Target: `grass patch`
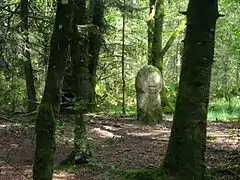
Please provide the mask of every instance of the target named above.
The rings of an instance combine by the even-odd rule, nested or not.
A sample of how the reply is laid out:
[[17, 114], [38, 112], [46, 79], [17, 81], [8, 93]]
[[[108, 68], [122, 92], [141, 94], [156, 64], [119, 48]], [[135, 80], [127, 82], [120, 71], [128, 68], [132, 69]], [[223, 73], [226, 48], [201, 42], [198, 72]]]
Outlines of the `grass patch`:
[[[224, 99], [218, 99], [213, 101], [209, 103], [207, 120], [208, 119], [209, 120], [224, 120], [224, 121], [236, 119], [240, 119], [240, 97], [234, 97], [236, 98], [232, 98], [231, 101], [228, 101]], [[123, 107], [115, 105], [117, 106], [110, 105], [112, 106], [107, 106], [109, 107], [104, 110], [110, 114], [122, 114], [122, 108]], [[126, 110], [126, 114], [136, 116], [136, 108], [134, 107], [127, 107]]]
[[240, 119], [240, 100], [238, 96], [230, 101], [226, 101], [225, 99], [221, 99], [217, 101], [212, 102], [209, 104], [208, 113], [208, 120], [225, 120]]
[[123, 171], [122, 175], [122, 179], [127, 180], [171, 180], [171, 178], [167, 177], [163, 170], [161, 169], [156, 168], [154, 169], [136, 169]]

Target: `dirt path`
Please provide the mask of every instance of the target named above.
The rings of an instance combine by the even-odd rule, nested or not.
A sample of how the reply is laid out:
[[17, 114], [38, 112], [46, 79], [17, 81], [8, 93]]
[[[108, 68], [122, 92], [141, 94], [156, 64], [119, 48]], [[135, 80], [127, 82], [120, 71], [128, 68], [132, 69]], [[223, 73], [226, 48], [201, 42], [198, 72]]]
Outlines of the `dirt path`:
[[[146, 125], [136, 124], [133, 117], [129, 116], [118, 116], [96, 115], [86, 117], [87, 125], [87, 130], [92, 140], [92, 146], [94, 153], [94, 157], [91, 166], [87, 166], [81, 167], [77, 166], [70, 169], [57, 167], [54, 176], [54, 180], [99, 180], [116, 179], [116, 173], [120, 170], [144, 168], [157, 166], [161, 162], [164, 157], [171, 128], [171, 121], [165, 121], [160, 125], [154, 125], [150, 126]], [[31, 179], [31, 171], [34, 155], [33, 151], [34, 143], [33, 126], [26, 123], [16, 123], [21, 119], [11, 119], [11, 122], [6, 119], [0, 119], [0, 180], [20, 180]], [[222, 123], [210, 122], [208, 125], [208, 137], [206, 157], [207, 167], [212, 168], [219, 179], [230, 180], [236, 180], [240, 177], [239, 166], [240, 158], [239, 124], [235, 123]], [[71, 152], [73, 144], [73, 125], [70, 117], [64, 117], [59, 124], [57, 132], [57, 149], [55, 161], [56, 165]]]

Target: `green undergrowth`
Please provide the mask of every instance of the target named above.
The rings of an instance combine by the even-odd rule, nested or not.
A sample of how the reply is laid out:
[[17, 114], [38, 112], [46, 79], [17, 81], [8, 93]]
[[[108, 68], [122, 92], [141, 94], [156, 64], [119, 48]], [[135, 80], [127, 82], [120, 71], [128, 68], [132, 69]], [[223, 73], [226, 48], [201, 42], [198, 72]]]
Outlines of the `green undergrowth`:
[[226, 101], [225, 99], [221, 99], [216, 101], [214, 101], [209, 104], [208, 113], [208, 120], [226, 120], [224, 121], [231, 120], [236, 120], [240, 119], [240, 99], [236, 97], [230, 101]]
[[157, 168], [155, 169], [136, 169], [123, 171], [121, 178], [123, 180], [170, 180], [170, 178], [166, 176], [166, 175], [161, 169], [157, 169]]
[[[118, 169], [116, 165], [110, 164], [103, 164], [99, 162], [95, 164], [97, 162], [90, 162], [90, 164], [82, 165], [66, 165], [56, 166], [55, 168], [56, 172], [60, 171], [61, 172], [80, 172], [84, 173], [85, 172], [98, 172], [103, 176], [101, 176], [103, 180], [110, 180], [114, 179], [119, 180], [179, 180], [178, 178], [167, 175], [166, 171], [160, 168], [144, 169], [140, 169], [122, 170]], [[204, 180], [217, 180], [217, 177], [213, 174], [208, 171], [207, 172], [206, 179]]]
[[[216, 120], [225, 121], [232, 120], [236, 120], [240, 119], [240, 99], [239, 97], [235, 97], [228, 101], [224, 99], [220, 99], [214, 100], [209, 103], [208, 112], [208, 120]], [[110, 114], [122, 114], [122, 108], [120, 105], [116, 106], [118, 105], [114, 106], [109, 106], [106, 110], [105, 108], [105, 112], [107, 112]], [[126, 114], [129, 115], [136, 115], [136, 107], [127, 107], [126, 110]]]
[[63, 172], [69, 172], [69, 173], [73, 172], [86, 173], [84, 172], [90, 173], [94, 173], [92, 174], [97, 175], [97, 173], [99, 178], [101, 175], [101, 179], [106, 180], [110, 180], [115, 179], [121, 175], [122, 173], [121, 167], [122, 165], [128, 163], [124, 160], [123, 160], [117, 163], [110, 163], [98, 161], [99, 160], [92, 158], [88, 158], [89, 162], [88, 164], [80, 165], [69, 164], [63, 165], [57, 165], [55, 168], [56, 171]]
[[[110, 106], [108, 110], [110, 114], [122, 114], [122, 107], [120, 106]], [[136, 109], [134, 108], [126, 108], [126, 114], [131, 115], [135, 115], [136, 113]]]

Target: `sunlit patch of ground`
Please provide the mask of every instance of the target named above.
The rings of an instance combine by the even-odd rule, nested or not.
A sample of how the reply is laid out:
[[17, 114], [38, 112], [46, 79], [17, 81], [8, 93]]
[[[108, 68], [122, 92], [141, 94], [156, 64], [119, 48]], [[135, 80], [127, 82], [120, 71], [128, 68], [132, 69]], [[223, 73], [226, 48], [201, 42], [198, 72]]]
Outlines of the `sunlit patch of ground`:
[[229, 148], [236, 149], [240, 147], [240, 122], [238, 123], [229, 123], [225, 122], [219, 123], [214, 122], [210, 123], [207, 129], [207, 136], [210, 137], [210, 138], [213, 144], [216, 144], [218, 148], [223, 147], [223, 148], [227, 146]]
[[[93, 151], [92, 167], [85, 168], [76, 166], [65, 170], [56, 168], [54, 176], [54, 180], [89, 180], [116, 179], [116, 172], [120, 170], [142, 168], [153, 167], [159, 165], [164, 157], [171, 130], [171, 116], [166, 117], [168, 120], [158, 125], [148, 125], [138, 124], [133, 116], [120, 115], [116, 116], [100, 115], [92, 115], [86, 117], [87, 126], [86, 126], [89, 136], [92, 140], [91, 146]], [[14, 124], [12, 122], [0, 121], [0, 180], [18, 180], [31, 179], [32, 173], [31, 173], [34, 156], [34, 127], [31, 125], [18, 123]], [[213, 168], [219, 167], [223, 168], [235, 166], [240, 163], [239, 146], [239, 124], [235, 123], [210, 122], [207, 129], [208, 133], [206, 160], [208, 167]], [[55, 158], [55, 164], [58, 165], [60, 161], [64, 159], [72, 151], [73, 145], [73, 139], [74, 121], [69, 117], [64, 117], [59, 122], [60, 124], [57, 129], [57, 148]], [[230, 180], [236, 178], [234, 174], [226, 175], [219, 174], [219, 180]]]
[[55, 173], [54, 174], [53, 179], [56, 180], [77, 180], [75, 178], [75, 174], [74, 173], [62, 172], [57, 172]]
[[[94, 128], [90, 130], [90, 133], [95, 134], [97, 137], [102, 138], [119, 138], [122, 136], [118, 135], [115, 135], [114, 133], [104, 130], [100, 128]], [[108, 126], [108, 130], [109, 128], [111, 126]], [[106, 125], [104, 128], [106, 129]]]

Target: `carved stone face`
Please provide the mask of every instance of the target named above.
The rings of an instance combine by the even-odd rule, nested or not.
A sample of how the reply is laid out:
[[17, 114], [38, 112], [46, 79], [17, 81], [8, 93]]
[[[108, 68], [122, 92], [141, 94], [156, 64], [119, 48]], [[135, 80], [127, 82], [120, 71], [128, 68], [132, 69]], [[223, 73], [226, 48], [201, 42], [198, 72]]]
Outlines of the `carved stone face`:
[[160, 93], [162, 88], [162, 80], [160, 71], [155, 67], [151, 65], [146, 65], [148, 66], [145, 66], [139, 71], [137, 75], [135, 84], [136, 92], [137, 103], [138, 119], [142, 119], [143, 121], [150, 122], [148, 121], [157, 122], [158, 120], [160, 115], [161, 101]]
[[138, 92], [142, 92], [152, 94], [160, 93], [162, 86], [162, 80], [161, 75], [159, 71], [156, 67], [149, 65], [145, 66], [138, 72], [138, 74], [136, 80], [136, 91]]
[[159, 72], [153, 71], [151, 72], [150, 73], [149, 71], [147, 80], [148, 88], [148, 93], [153, 94], [159, 93], [161, 90], [161, 78], [158, 73]]

